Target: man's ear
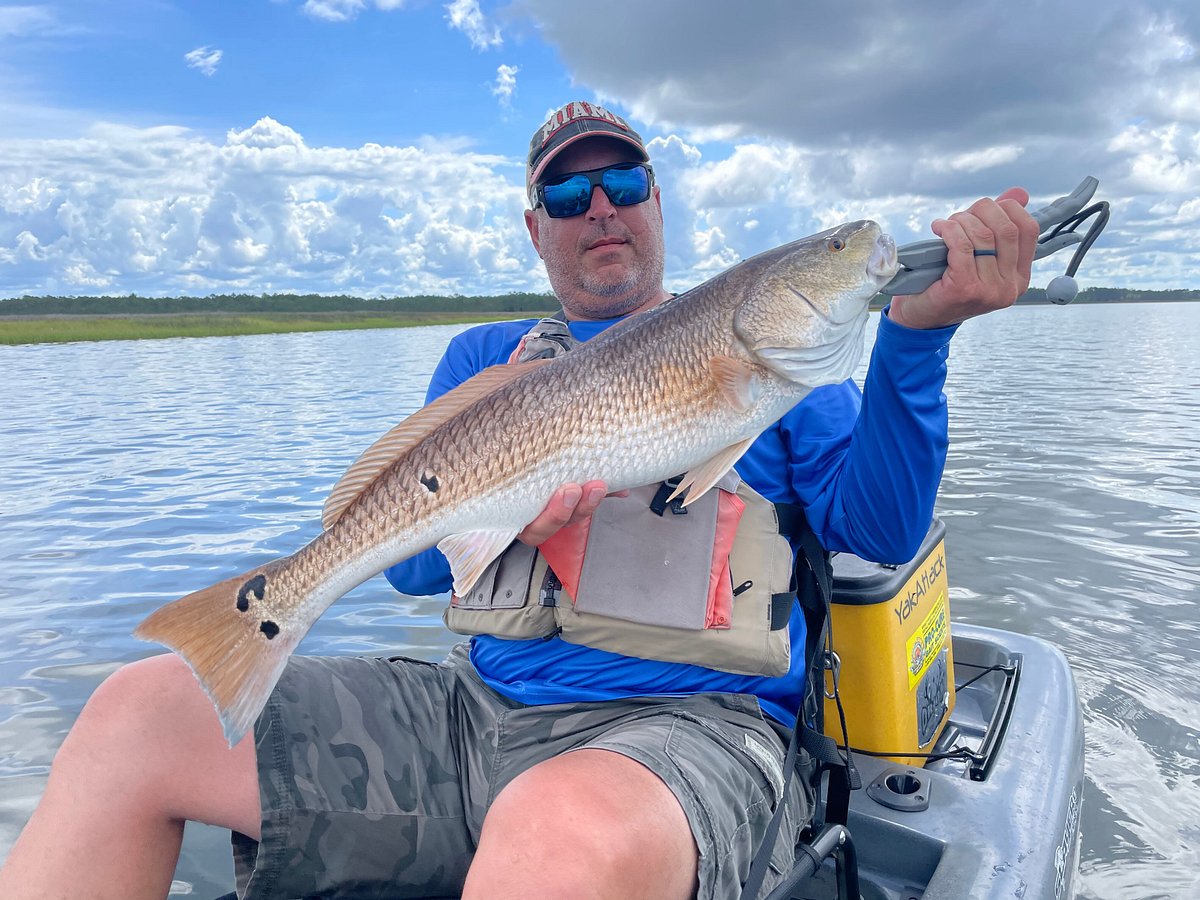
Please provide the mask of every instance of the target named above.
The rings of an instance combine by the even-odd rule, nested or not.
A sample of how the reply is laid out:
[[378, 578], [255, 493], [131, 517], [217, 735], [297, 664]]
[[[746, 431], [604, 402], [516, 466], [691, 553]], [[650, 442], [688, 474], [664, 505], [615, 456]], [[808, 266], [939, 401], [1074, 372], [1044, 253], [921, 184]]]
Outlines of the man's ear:
[[535, 211], [531, 210], [524, 210], [524, 217], [525, 223], [535, 250], [538, 254], [539, 258], [542, 256], [540, 246], [539, 223]]

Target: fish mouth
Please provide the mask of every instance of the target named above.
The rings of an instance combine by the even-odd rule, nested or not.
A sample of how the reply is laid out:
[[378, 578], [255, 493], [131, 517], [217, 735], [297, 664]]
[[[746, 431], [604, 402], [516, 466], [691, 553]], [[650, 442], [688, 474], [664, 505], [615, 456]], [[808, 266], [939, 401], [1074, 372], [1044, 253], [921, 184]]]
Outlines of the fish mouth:
[[867, 273], [877, 279], [881, 279], [881, 284], [886, 284], [900, 269], [895, 241], [889, 234], [881, 233], [876, 240], [868, 260], [867, 267]]
[[[871, 248], [866, 265], [866, 274], [869, 280], [875, 283], [876, 290], [887, 284], [901, 268], [898, 259], [898, 251], [894, 240], [889, 234], [879, 233]], [[864, 315], [867, 309], [867, 302], [831, 303], [832, 308], [827, 313], [800, 289], [789, 284], [787, 288], [792, 294], [804, 302], [816, 317], [825, 324], [836, 329], [844, 328]]]

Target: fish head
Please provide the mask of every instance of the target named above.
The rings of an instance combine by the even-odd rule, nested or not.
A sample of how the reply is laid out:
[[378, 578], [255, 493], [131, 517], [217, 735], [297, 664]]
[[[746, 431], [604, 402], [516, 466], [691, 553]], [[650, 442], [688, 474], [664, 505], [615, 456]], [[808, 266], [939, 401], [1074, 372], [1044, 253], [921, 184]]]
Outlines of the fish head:
[[895, 243], [873, 220], [847, 223], [774, 249], [748, 261], [748, 279], [734, 314], [734, 331], [755, 360], [792, 382], [811, 388], [843, 381], [852, 375], [862, 354], [869, 302], [899, 269]]

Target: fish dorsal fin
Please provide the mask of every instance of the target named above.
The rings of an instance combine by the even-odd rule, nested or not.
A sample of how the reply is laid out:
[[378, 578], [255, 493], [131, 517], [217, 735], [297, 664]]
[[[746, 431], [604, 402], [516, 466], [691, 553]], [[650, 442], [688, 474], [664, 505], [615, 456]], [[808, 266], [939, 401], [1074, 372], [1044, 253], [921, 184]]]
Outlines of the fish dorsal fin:
[[445, 422], [481, 399], [532, 370], [553, 361], [548, 358], [521, 363], [495, 365], [485, 369], [403, 420], [372, 444], [349, 468], [335, 485], [325, 503], [322, 512], [322, 527], [328, 529], [337, 521], [345, 510], [375, 478], [403, 453]]
[[466, 595], [480, 578], [488, 567], [514, 540], [518, 532], [514, 530], [499, 531], [481, 531], [452, 534], [442, 539], [436, 546], [449, 560], [453, 580], [454, 593], [461, 597]]
[[687, 496], [681, 505], [685, 507], [697, 500], [712, 487], [728, 472], [754, 441], [753, 437], [729, 446], [707, 461], [685, 473], [679, 484], [667, 499], [668, 503], [687, 490]]
[[737, 412], [747, 412], [757, 400], [761, 391], [761, 387], [756, 376], [754, 367], [750, 363], [729, 356], [719, 355], [711, 358], [708, 367], [711, 375], [721, 391], [722, 395]]

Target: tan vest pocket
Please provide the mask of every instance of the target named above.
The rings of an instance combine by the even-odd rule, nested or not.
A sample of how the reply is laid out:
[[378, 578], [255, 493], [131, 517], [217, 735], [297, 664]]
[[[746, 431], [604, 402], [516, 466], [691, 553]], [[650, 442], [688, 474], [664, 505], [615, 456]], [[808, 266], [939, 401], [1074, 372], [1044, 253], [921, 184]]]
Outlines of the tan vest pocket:
[[466, 635], [489, 634], [512, 639], [525, 639], [548, 636], [557, 629], [553, 609], [539, 604], [539, 590], [547, 568], [535, 549], [519, 542], [515, 543], [493, 563], [465, 597], [453, 596], [443, 615], [444, 622], [451, 631]]

